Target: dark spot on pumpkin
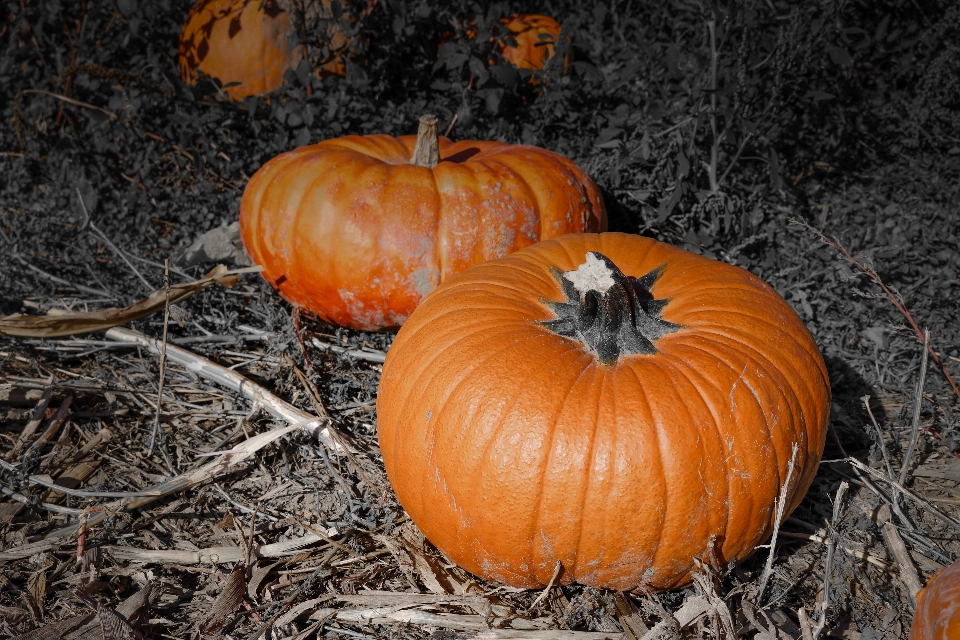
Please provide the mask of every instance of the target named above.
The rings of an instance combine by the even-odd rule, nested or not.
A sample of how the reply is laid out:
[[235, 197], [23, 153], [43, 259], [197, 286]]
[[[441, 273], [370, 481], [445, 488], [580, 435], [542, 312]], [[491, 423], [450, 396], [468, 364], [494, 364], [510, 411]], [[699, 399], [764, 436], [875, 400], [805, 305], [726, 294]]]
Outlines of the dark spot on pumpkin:
[[228, 30], [228, 37], [231, 39], [235, 37], [242, 29], [241, 21], [241, 17], [238, 13], [233, 19], [231, 19]]
[[286, 274], [283, 274], [277, 278], [274, 284], [275, 287], [278, 287], [282, 285], [288, 278]]
[[208, 41], [204, 38], [197, 47], [197, 59], [198, 63], [203, 61], [209, 52], [209, 46]]
[[273, 0], [266, 0], [263, 5], [263, 10], [266, 15], [271, 18], [274, 18], [284, 11], [279, 7], [277, 3]]
[[468, 160], [480, 152], [479, 148], [467, 148], [451, 156], [441, 159], [441, 162], [449, 162], [460, 163]]

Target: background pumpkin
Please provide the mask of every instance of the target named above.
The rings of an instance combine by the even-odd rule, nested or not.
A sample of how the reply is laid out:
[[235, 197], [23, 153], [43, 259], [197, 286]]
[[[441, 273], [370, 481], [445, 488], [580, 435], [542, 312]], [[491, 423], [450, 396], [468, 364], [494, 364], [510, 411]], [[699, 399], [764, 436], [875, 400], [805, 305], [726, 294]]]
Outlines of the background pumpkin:
[[263, 276], [290, 302], [312, 310], [328, 322], [369, 331], [400, 326], [424, 296], [451, 275], [475, 263], [499, 257], [539, 241], [567, 233], [604, 229], [606, 216], [600, 192], [590, 178], [570, 160], [558, 154], [534, 147], [485, 141], [453, 141], [438, 137], [436, 117], [424, 116], [418, 136], [347, 136], [296, 149], [268, 161], [250, 180], [241, 201], [240, 228], [245, 248], [254, 262], [264, 267]]
[[[281, 86], [287, 69], [295, 69], [306, 52], [318, 76], [345, 75], [344, 53], [351, 42], [333, 18], [329, 0], [308, 0], [301, 5], [291, 0], [199, 0], [188, 15], [181, 32], [178, 51], [181, 77], [189, 86], [198, 82], [202, 75], [218, 79], [223, 85], [236, 82], [240, 84], [224, 89], [232, 100], [241, 100], [252, 95], [267, 93]], [[325, 51], [313, 43], [305, 48], [297, 32], [312, 33], [319, 28], [324, 32]]]
[[929, 581], [926, 587], [917, 594], [917, 607], [910, 633], [910, 640], [940, 640], [960, 637], [960, 560], [942, 570]]
[[[713, 536], [720, 563], [746, 558], [772, 531], [775, 502], [786, 476], [793, 445], [798, 445], [796, 468], [788, 494], [787, 515], [797, 506], [815, 475], [824, 444], [831, 396], [824, 364], [815, 343], [794, 311], [768, 286], [747, 271], [638, 236], [610, 233], [567, 235], [471, 268], [448, 280], [422, 303], [397, 335], [384, 364], [378, 400], [378, 431], [385, 468], [402, 505], [430, 541], [452, 560], [477, 575], [520, 587], [544, 586], [562, 562], [561, 585], [573, 582], [618, 589], [670, 589], [689, 583], [694, 557], [706, 557]], [[586, 294], [584, 308], [569, 277], [584, 262], [590, 263], [596, 281], [601, 259], [587, 252], [599, 252], [634, 280], [610, 288], [626, 296]], [[565, 335], [590, 337], [592, 347]], [[604, 320], [589, 315], [604, 310], [613, 313]]]
[[[548, 16], [533, 14], [513, 14], [500, 20], [501, 24], [512, 33], [498, 36], [496, 40], [496, 49], [503, 58], [518, 68], [534, 70], [543, 69], [555, 53], [555, 44], [560, 37], [561, 25]], [[567, 49], [564, 63], [565, 68], [571, 63], [573, 51], [572, 47]], [[506, 44], [507, 37], [516, 41], [516, 46]]]

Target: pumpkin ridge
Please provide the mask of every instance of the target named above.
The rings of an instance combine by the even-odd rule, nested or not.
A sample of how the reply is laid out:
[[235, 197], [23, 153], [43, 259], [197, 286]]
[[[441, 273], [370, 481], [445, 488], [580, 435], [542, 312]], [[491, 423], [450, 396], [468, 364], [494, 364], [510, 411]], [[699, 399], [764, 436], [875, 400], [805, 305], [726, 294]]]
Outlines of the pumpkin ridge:
[[[548, 438], [549, 442], [542, 470], [538, 474], [540, 478], [540, 488], [534, 510], [533, 529], [535, 534], [539, 532], [542, 537], [543, 534], [539, 527], [542, 514], [543, 501], [546, 487], [546, 476], [554, 456], [555, 437], [558, 429], [558, 424], [567, 405], [572, 391], [584, 376], [589, 367], [584, 367], [577, 375], [569, 386], [562, 402], [558, 408], [553, 418]], [[529, 556], [532, 565], [534, 565], [535, 551], [537, 540], [535, 536], [531, 540]], [[561, 355], [577, 351], [577, 347], [571, 345]], [[555, 359], [547, 364], [548, 367], [554, 366]], [[557, 561], [562, 560], [557, 553]]]
[[[476, 467], [470, 470], [474, 475], [483, 473], [483, 469], [490, 469], [489, 450], [500, 442], [503, 429], [509, 424], [511, 411], [523, 397], [523, 393], [515, 392], [510, 395], [509, 402], [504, 404], [497, 414], [497, 421], [490, 431], [487, 439], [479, 450], [475, 458], [478, 462]], [[535, 334], [524, 339], [507, 344], [497, 352], [491, 354], [475, 367], [471, 369], [471, 373], [476, 373], [478, 369], [482, 371], [481, 365], [503, 352], [514, 348], [517, 344], [535, 339], [542, 339], [543, 335]], [[440, 422], [440, 417], [445, 413], [448, 402], [453, 393], [445, 395], [443, 403], [437, 403], [436, 422]], [[427, 495], [425, 489], [428, 476], [424, 474], [424, 484], [420, 490], [421, 501], [423, 496]], [[472, 376], [468, 374], [459, 380], [456, 386], [458, 388]], [[527, 389], [535, 381], [531, 376], [527, 381]], [[501, 470], [495, 467], [493, 471], [498, 472]], [[568, 349], [567, 352], [576, 351], [576, 349]], [[496, 477], [500, 477], [501, 473], [495, 473]], [[460, 473], [466, 470], [461, 467]]]
[[[687, 363], [682, 358], [676, 358], [668, 354], [664, 354], [664, 358], [653, 361], [662, 370], [668, 367], [687, 382], [699, 397], [702, 405], [710, 417], [719, 447], [722, 452], [726, 445], [721, 432], [721, 424], [714, 406], [708, 399], [702, 388], [703, 384], [711, 384], [710, 380], [705, 377], [695, 381], [690, 373], [697, 373], [692, 367], [689, 372]], [[729, 497], [734, 494], [731, 481], [730, 467], [726, 456], [721, 455], [719, 458], [722, 464], [723, 472], [722, 476], [725, 480], [723, 500], [726, 505], [724, 520], [722, 528], [718, 535], [721, 541], [721, 549], [726, 539], [732, 517], [733, 504]], [[689, 408], [681, 403], [688, 416], [692, 421], [693, 415]], [[640, 382], [636, 369], [631, 367], [632, 370]]]
[[656, 525], [661, 534], [654, 537], [655, 542], [649, 556], [649, 566], [641, 577], [641, 581], [637, 586], [647, 583], [657, 575], [657, 556], [663, 541], [662, 528], [668, 518], [669, 508], [669, 502], [666, 498], [669, 493], [666, 478], [663, 444], [664, 437], [660, 415], [656, 412], [648, 397], [648, 393], [643, 381], [635, 367], [629, 367], [637, 382], [636, 393], [641, 397], [652, 427], [651, 431], [656, 441], [656, 457], [658, 468], [658, 477], [663, 478], [663, 496], [659, 501], [659, 521]]
[[[720, 420], [713, 404], [706, 399], [702, 390], [702, 383], [710, 384], [713, 388], [717, 388], [710, 379], [706, 378], [699, 384], [688, 378], [690, 383], [703, 400], [704, 406], [709, 414], [720, 443], [721, 451], [724, 451], [725, 443], [720, 433]], [[670, 520], [669, 516], [671, 505], [676, 510], [674, 503], [677, 495], [685, 493], [685, 486], [677, 487], [675, 482], [669, 484], [665, 482], [664, 489], [664, 515], [661, 524], [661, 533], [666, 523]], [[726, 485], [725, 494], [728, 499], [733, 493], [728, 461], [724, 456], [723, 461], [723, 467], [726, 472]], [[658, 436], [663, 434], [670, 425], [663, 420], [661, 411], [656, 411]], [[724, 520], [725, 522], [722, 541], [726, 541], [732, 506], [728, 501]], [[662, 562], [658, 555], [661, 550], [659, 544], [652, 557], [654, 566], [659, 566]], [[661, 442], [670, 438], [669, 434], [657, 440]], [[635, 368], [631, 368], [640, 383], [639, 375]], [[657, 364], [657, 359], [653, 359], [654, 365], [663, 370], [663, 367]], [[675, 575], [667, 574], [672, 581], [677, 580]], [[673, 549], [668, 548], [664, 551], [669, 554], [674, 553]], [[680, 500], [682, 509], [687, 506], [684, 501]], [[705, 528], [709, 533], [709, 522]], [[670, 477], [663, 471], [664, 478]], [[661, 460], [665, 457], [661, 451]]]
[[[469, 382], [473, 374], [490, 360], [509, 350], [521, 341], [506, 343], [500, 349], [489, 352], [486, 357], [472, 363], [471, 367], [463, 373], [457, 381], [442, 398], [437, 397], [431, 428], [437, 430], [436, 424], [442, 422], [441, 418], [447, 410], [448, 401], [463, 384]], [[484, 446], [477, 459], [483, 461], [489, 449], [496, 441], [500, 430], [507, 421], [510, 406], [514, 406], [518, 398], [518, 394], [512, 398], [511, 403], [504, 408], [499, 415], [497, 424], [493, 429], [490, 435], [490, 439]], [[424, 473], [418, 497], [422, 513], [427, 512], [422, 503], [428, 494], [427, 487], [433, 475]], [[396, 439], [395, 452], [398, 448], [402, 448], [407, 439], [398, 434]], [[434, 449], [431, 449], [430, 466], [440, 469], [433, 456]], [[416, 396], [412, 393], [408, 393], [407, 400], [417, 400]], [[536, 335], [527, 337], [524, 341], [541, 337]], [[401, 411], [406, 414], [406, 403]], [[421, 381], [420, 374], [414, 379]], [[395, 460], [399, 458], [399, 454], [395, 453]], [[438, 357], [444, 353], [438, 351]], [[435, 375], [443, 374], [442, 370]], [[428, 370], [434, 368], [429, 365]]]
[[[805, 460], [817, 457], [815, 452], [811, 452], [811, 447], [822, 448], [823, 444], [810, 437], [813, 430], [822, 429], [821, 425], [812, 424], [806, 410], [809, 409], [794, 389], [794, 385], [799, 384], [803, 385], [804, 396], [814, 396], [811, 386], [807, 385], [807, 377], [803, 372], [792, 368], [787, 370], [790, 363], [784, 361], [783, 366], [774, 366], [765, 353], [761, 352], [751, 345], [746, 345], [726, 336], [719, 334], [739, 346], [748, 346], [765, 361], [769, 367], [765, 370], [778, 372], [780, 376], [770, 376], [771, 380], [776, 380], [782, 397], [791, 405], [797, 409], [796, 416], [792, 426], [793, 440], [798, 446], [799, 451]], [[786, 511], [791, 512], [797, 507], [805, 491], [795, 491]], [[809, 485], [817, 470], [815, 470], [797, 478], [797, 487]], [[710, 341], [722, 348], [724, 343], [711, 339]], [[784, 394], [783, 387], [791, 389], [792, 395]], [[805, 466], [798, 461], [797, 466], [801, 467]], [[818, 365], [816, 368], [823, 374]], [[831, 400], [827, 395], [827, 401]]]
[[[798, 445], [798, 452], [806, 439], [806, 435], [803, 426], [803, 413], [804, 406], [795, 395], [793, 397], [783, 392], [783, 386], [791, 388], [789, 384], [783, 385], [783, 379], [791, 376], [773, 376], [767, 366], [769, 362], [762, 362], [755, 358], [745, 358], [748, 367], [750, 363], [763, 370], [762, 374], [772, 380], [778, 380], [775, 386], [785, 406], [799, 409], [800, 421], [790, 420], [791, 428], [787, 439]], [[755, 402], [763, 419], [767, 441], [776, 463], [776, 495], [779, 495], [784, 478], [783, 474], [786, 468], [781, 465], [778, 447], [773, 437], [773, 425], [765, 409], [766, 404], [757, 396], [757, 392], [744, 376], [740, 374], [738, 381], [743, 380], [747, 389]], [[706, 353], [732, 371], [736, 372], [737, 368], [718, 354], [691, 343], [688, 348]], [[676, 361], [682, 361], [680, 357], [676, 357]], [[741, 347], [750, 345], [737, 344]], [[778, 370], [773, 366], [772, 371]], [[721, 349], [721, 354], [726, 350]]]
[[[462, 376], [438, 404], [438, 413], [456, 389], [478, 368], [491, 358], [510, 348], [510, 344], [506, 344], [500, 349], [490, 354], [480, 362], [474, 362], [472, 367], [464, 371]], [[445, 355], [445, 350], [437, 350], [430, 360], [419, 362], [421, 371], [433, 369], [433, 363]], [[443, 370], [438, 370], [436, 374], [426, 381], [421, 380], [422, 373], [410, 374], [400, 377], [422, 382], [425, 386], [429, 386], [435, 376], [443, 374]], [[392, 457], [396, 460], [399, 456], [396, 450], [406, 439], [398, 436]], [[408, 339], [402, 344], [401, 349], [408, 346], [416, 334], [408, 334]], [[462, 327], [454, 327], [453, 331], [458, 334], [458, 338], [464, 337]], [[435, 335], [430, 338], [438, 344], [444, 342], [441, 335]], [[408, 391], [405, 403], [411, 399], [416, 400], [416, 395]], [[402, 414], [406, 412], [406, 403], [397, 411]], [[503, 327], [494, 327], [489, 331], [503, 331]], [[474, 333], [482, 333], [482, 329]]]
[[[747, 347], [752, 351], [754, 359], [763, 364], [766, 373], [773, 380], [777, 380], [778, 387], [782, 394], [784, 386], [793, 391], [793, 386], [798, 383], [804, 385], [805, 395], [811, 395], [812, 387], [806, 383], [807, 379], [803, 372], [792, 366], [792, 362], [786, 362], [781, 366], [774, 365], [767, 352], [761, 350], [751, 343], [745, 342], [722, 332], [703, 330], [700, 335], [706, 340], [716, 345], [720, 350], [731, 345], [716, 338], [720, 337], [733, 343], [738, 347]], [[800, 423], [794, 433], [798, 445], [805, 444], [808, 426], [806, 420], [803, 403], [797, 393], [793, 392], [793, 403], [799, 410]], [[687, 345], [693, 348], [700, 348], [695, 345]], [[710, 353], [710, 351], [702, 348], [700, 350]], [[818, 371], [823, 375], [822, 370], [817, 366]], [[807, 355], [807, 351], [803, 350], [802, 354]], [[779, 375], [770, 375], [771, 371]], [[827, 379], [823, 378], [824, 382], [828, 383]]]
[[[596, 393], [596, 406], [594, 410], [593, 430], [589, 439], [590, 449], [585, 459], [589, 460], [588, 471], [592, 471], [595, 463], [594, 457], [597, 435], [599, 428], [599, 418], [602, 401], [603, 392], [606, 380], [605, 372], [595, 366], [588, 365], [585, 369], [592, 369], [599, 380], [599, 389]], [[594, 481], [594, 473], [588, 473], [586, 485], [580, 498], [580, 503], [578, 513], [581, 526], [577, 526], [577, 540], [574, 546], [574, 565], [571, 569], [571, 575], [579, 575], [580, 548], [583, 541], [583, 528], [582, 524], [585, 519], [585, 509]]]

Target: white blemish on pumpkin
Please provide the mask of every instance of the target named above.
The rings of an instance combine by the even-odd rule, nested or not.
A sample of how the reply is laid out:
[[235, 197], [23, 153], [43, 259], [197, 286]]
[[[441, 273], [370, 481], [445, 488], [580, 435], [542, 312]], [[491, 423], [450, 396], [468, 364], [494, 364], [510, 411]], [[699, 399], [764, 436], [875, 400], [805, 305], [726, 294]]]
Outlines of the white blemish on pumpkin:
[[438, 270], [427, 267], [420, 267], [412, 272], [408, 279], [409, 285], [418, 293], [423, 297], [430, 293], [438, 286], [440, 278], [440, 274]]
[[432, 411], [428, 411], [425, 416], [425, 419], [429, 421], [432, 416]]
[[586, 255], [586, 261], [575, 270], [563, 273], [564, 279], [570, 281], [578, 292], [583, 295], [590, 291], [605, 292], [615, 284], [611, 271], [602, 260], [589, 251]]

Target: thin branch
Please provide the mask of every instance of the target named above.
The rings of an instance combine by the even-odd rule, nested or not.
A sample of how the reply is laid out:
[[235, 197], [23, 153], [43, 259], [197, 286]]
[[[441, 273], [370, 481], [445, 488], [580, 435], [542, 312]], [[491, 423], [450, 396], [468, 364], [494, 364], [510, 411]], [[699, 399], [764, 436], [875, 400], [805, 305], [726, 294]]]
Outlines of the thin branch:
[[830, 576], [838, 535], [836, 531], [836, 526], [840, 516], [844, 494], [849, 487], [849, 483], [842, 481], [838, 489], [833, 507], [833, 511], [827, 545], [827, 551], [824, 568], [824, 580], [820, 616], [813, 630], [813, 640], [817, 640], [826, 625], [827, 610], [830, 604]]
[[787, 499], [787, 494], [791, 484], [791, 480], [795, 467], [796, 458], [798, 453], [798, 446], [795, 442], [793, 445], [791, 458], [788, 464], [787, 476], [781, 488], [780, 494], [778, 498], [774, 523], [774, 527], [769, 547], [769, 553], [764, 568], [758, 593], [756, 597], [756, 603], [760, 604], [768, 581], [773, 572], [772, 566], [776, 552], [776, 543]]
[[[887, 285], [883, 281], [872, 267], [858, 260], [837, 241], [832, 239], [810, 225], [802, 219], [792, 218], [791, 223], [804, 227], [819, 237], [822, 241], [835, 249], [845, 259], [876, 283], [882, 290], [886, 299], [892, 303], [895, 307], [908, 322], [918, 341], [925, 342], [924, 333], [913, 318], [900, 296]], [[932, 346], [928, 344], [927, 349], [929, 354], [938, 365], [957, 396], [960, 398], [960, 388]]]
[[73, 105], [98, 111], [108, 116], [113, 120], [118, 120], [117, 114], [98, 106], [70, 98], [64, 95], [57, 94], [41, 89], [23, 89], [17, 95], [14, 101], [19, 101], [20, 97], [26, 94], [42, 94]]
[[923, 399], [923, 393], [927, 368], [930, 335], [929, 330], [924, 330], [924, 348], [921, 363], [920, 374], [916, 389], [914, 400], [914, 410], [911, 429], [911, 435], [908, 447], [902, 463], [901, 469], [898, 480], [901, 485], [905, 484], [911, 461], [916, 449], [919, 433], [919, 425]]

